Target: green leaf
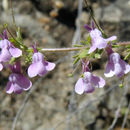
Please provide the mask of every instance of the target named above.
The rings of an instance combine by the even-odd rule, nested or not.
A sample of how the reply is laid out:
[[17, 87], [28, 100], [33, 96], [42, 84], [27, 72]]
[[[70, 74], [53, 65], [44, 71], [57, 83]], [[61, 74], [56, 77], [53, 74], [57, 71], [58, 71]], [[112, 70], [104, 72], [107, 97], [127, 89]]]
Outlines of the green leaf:
[[98, 53], [97, 52], [94, 56], [95, 58], [100, 59], [101, 57], [102, 56]]
[[80, 59], [78, 56], [73, 63], [74, 64], [76, 64]]
[[83, 45], [75, 44], [72, 46], [77, 47], [83, 47]]
[[84, 78], [84, 74], [83, 75], [82, 73], [81, 78]]
[[79, 54], [77, 54], [72, 57], [72, 58], [76, 58], [79, 57]]
[[122, 83], [118, 85], [120, 86], [118, 87], [123, 88], [123, 84]]
[[87, 45], [89, 45], [91, 43], [91, 39], [90, 34], [87, 38], [87, 40], [85, 41], [82, 40], [81, 43]]
[[22, 44], [23, 44], [23, 38], [22, 40], [21, 30], [19, 26], [18, 28], [16, 40]]
[[69, 76], [67, 77], [73, 77], [73, 74], [71, 73], [67, 75]]
[[16, 60], [14, 59], [16, 58], [12, 57], [9, 63], [11, 64]]
[[127, 107], [123, 107], [121, 110], [121, 114], [124, 115], [125, 115], [126, 111], [128, 111], [128, 108]]
[[91, 36], [89, 35], [87, 39], [87, 43], [88, 45], [91, 41]]
[[126, 52], [130, 52], [130, 49], [127, 49]]
[[8, 24], [6, 23], [2, 26], [6, 29], [8, 26]]
[[118, 45], [112, 45], [113, 48], [117, 48], [121, 46]]
[[82, 51], [79, 55], [79, 56], [81, 59], [84, 58], [89, 55], [88, 53], [88, 49], [86, 49]]
[[86, 42], [88, 42], [83, 40], [79, 42], [81, 42], [81, 43], [86, 45]]
[[130, 49], [130, 45], [127, 45], [126, 48]]
[[129, 53], [125, 56], [124, 60], [126, 60], [130, 57], [130, 53]]

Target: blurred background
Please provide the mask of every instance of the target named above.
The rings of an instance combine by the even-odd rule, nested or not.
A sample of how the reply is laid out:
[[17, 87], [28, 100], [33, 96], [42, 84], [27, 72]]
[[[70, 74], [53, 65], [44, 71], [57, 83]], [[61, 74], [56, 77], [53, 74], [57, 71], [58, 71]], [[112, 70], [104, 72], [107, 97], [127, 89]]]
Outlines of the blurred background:
[[[47, 57], [47, 61], [55, 62], [57, 65], [55, 69], [44, 77], [37, 77], [32, 79], [33, 85], [32, 89], [28, 92], [24, 92], [20, 95], [14, 94], [10, 95], [6, 94], [5, 88], [8, 81], [8, 77], [10, 73], [6, 70], [0, 72], [0, 130], [10, 130], [15, 128], [17, 130], [104, 130], [109, 129], [122, 130], [120, 129], [129, 130], [130, 128], [130, 116], [129, 111], [130, 107], [129, 103], [130, 93], [129, 84], [130, 86], [130, 73], [125, 78], [124, 83], [124, 87], [120, 89], [119, 85], [122, 80], [115, 77], [107, 79], [104, 76], [104, 70], [107, 60], [107, 54], [103, 55], [102, 59], [92, 62], [93, 72], [95, 75], [99, 75], [106, 79], [106, 86], [102, 89], [97, 89], [91, 94], [87, 94], [79, 95], [74, 92], [74, 86], [81, 73], [81, 69], [80, 67], [73, 77], [69, 79], [68, 74], [73, 71], [72, 56], [76, 53], [69, 52], [63, 53], [57, 52], [59, 53], [44, 53]], [[79, 43], [79, 39], [84, 40], [88, 34], [87, 30], [84, 29], [84, 24], [90, 24], [91, 19], [89, 11], [86, 7], [84, 1], [81, 7], [82, 0], [12, 0], [12, 5], [17, 26], [21, 26], [22, 35], [24, 39], [24, 43], [28, 46], [33, 42], [37, 41], [39, 47], [46, 48], [71, 47], [75, 43]], [[88, 0], [88, 6], [92, 9], [96, 19], [102, 28], [108, 36], [117, 35], [118, 37], [118, 41], [130, 41], [130, 0]], [[10, 1], [6, 0], [0, 0], [0, 32], [2, 32], [2, 25], [6, 23], [15, 37], [15, 30], [12, 21], [10, 5]], [[126, 54], [124, 47], [115, 49], [123, 58]], [[22, 70], [26, 71], [25, 66]], [[80, 21], [78, 16], [78, 14], [80, 15]]]

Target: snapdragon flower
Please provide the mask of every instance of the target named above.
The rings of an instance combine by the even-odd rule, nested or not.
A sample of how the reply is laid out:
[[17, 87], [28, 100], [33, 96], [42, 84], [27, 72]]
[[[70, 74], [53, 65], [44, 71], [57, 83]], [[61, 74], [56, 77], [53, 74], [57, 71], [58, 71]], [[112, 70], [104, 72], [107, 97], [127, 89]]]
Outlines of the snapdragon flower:
[[0, 65], [0, 72], [3, 68], [3, 66], [1, 62]]
[[129, 71], [130, 73], [130, 65], [125, 62], [125, 61], [121, 59], [119, 54], [114, 52], [113, 51], [111, 47], [112, 46], [108, 46], [106, 50], [108, 55], [109, 60], [106, 67], [104, 75], [107, 77], [111, 77], [115, 75], [118, 77], [122, 77], [123, 75], [128, 73]]
[[9, 65], [9, 66], [12, 71], [12, 73], [9, 77], [9, 82], [7, 83], [6, 92], [9, 94], [14, 93], [12, 92], [19, 94], [23, 92], [21, 91], [25, 91], [29, 90], [32, 85], [31, 81], [27, 78], [21, 73], [21, 69], [20, 62], [15, 62], [17, 63], [13, 65]]
[[92, 74], [89, 70], [88, 66], [88, 62], [86, 65], [83, 63], [83, 69], [84, 73], [83, 71], [83, 77], [79, 78], [75, 86], [75, 92], [78, 94], [83, 94], [84, 92], [87, 93], [91, 93], [95, 90], [95, 86], [96, 88], [100, 88], [104, 87], [105, 83], [105, 80], [101, 77], [96, 76]]
[[106, 48], [108, 42], [110, 42], [117, 39], [117, 37], [115, 36], [109, 37], [111, 38], [105, 38], [107, 39], [103, 38], [101, 31], [94, 27], [94, 23], [92, 20], [92, 27], [89, 27], [86, 23], [84, 27], [90, 32], [90, 35], [92, 44], [88, 52], [89, 54], [96, 50], [98, 47], [98, 49], [102, 49]]
[[0, 35], [2, 39], [0, 42], [0, 50], [1, 48], [0, 55], [0, 64], [2, 62], [6, 62], [10, 61], [11, 57], [17, 58], [22, 55], [22, 51], [18, 48], [15, 48], [14, 46], [8, 39], [6, 30], [5, 29], [3, 35]]
[[29, 67], [28, 69], [28, 73], [29, 77], [32, 77], [30, 78], [37, 76], [37, 75], [42, 76], [43, 76], [49, 71], [53, 70], [55, 67], [55, 63], [49, 62], [44, 59], [44, 55], [36, 50], [36, 46], [35, 48], [33, 45], [34, 53], [32, 57], [32, 63]]

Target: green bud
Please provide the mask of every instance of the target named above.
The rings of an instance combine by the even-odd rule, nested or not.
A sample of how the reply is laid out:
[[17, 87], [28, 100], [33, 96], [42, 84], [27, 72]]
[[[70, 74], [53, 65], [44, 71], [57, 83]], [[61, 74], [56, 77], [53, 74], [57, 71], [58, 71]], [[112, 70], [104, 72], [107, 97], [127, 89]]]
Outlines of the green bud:
[[118, 85], [120, 86], [118, 87], [123, 88], [123, 84], [122, 83]]
[[67, 75], [69, 76], [67, 77], [73, 77], [73, 74], [71, 73]]

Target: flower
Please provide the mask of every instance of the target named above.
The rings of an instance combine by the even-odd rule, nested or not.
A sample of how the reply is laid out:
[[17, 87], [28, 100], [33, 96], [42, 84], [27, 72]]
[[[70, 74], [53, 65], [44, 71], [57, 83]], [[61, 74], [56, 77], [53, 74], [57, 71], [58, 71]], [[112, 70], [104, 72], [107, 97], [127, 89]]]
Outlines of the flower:
[[0, 62], [6, 62], [10, 61], [11, 57], [17, 58], [18, 57], [22, 55], [22, 51], [18, 48], [15, 48], [13, 44], [8, 40], [7, 33], [5, 30], [3, 35], [4, 36], [0, 35], [3, 40], [0, 41], [0, 50], [1, 48], [0, 55]]
[[76, 84], [75, 87], [75, 92], [78, 94], [83, 94], [84, 92], [87, 93], [91, 93], [95, 90], [95, 86], [96, 88], [100, 88], [104, 87], [105, 83], [105, 80], [101, 77], [96, 76], [89, 72], [85, 72], [84, 75], [84, 77], [83, 78], [79, 78], [79, 79]]
[[90, 33], [91, 40], [92, 44], [88, 52], [89, 54], [96, 50], [97, 48], [100, 49], [106, 48], [108, 42], [110, 42], [117, 39], [117, 37], [115, 36], [109, 37], [111, 38], [106, 38], [106, 39], [102, 37], [102, 35], [101, 31], [96, 28], [94, 28], [94, 22], [92, 22], [92, 27], [89, 27], [87, 24], [84, 26]]
[[32, 77], [30, 78], [37, 76], [37, 75], [42, 76], [43, 76], [49, 71], [53, 70], [55, 67], [55, 63], [50, 62], [46, 61], [45, 62], [44, 55], [42, 53], [38, 52], [34, 46], [33, 45], [34, 53], [32, 57], [32, 63], [29, 67], [28, 69], [28, 73], [29, 77]]
[[25, 91], [29, 90], [32, 85], [31, 81], [27, 78], [21, 73], [21, 69], [20, 62], [16, 62], [16, 64], [15, 65], [11, 65], [9, 66], [12, 71], [12, 73], [9, 77], [9, 82], [7, 83], [6, 92], [9, 94], [13, 93], [13, 92], [18, 94], [22, 93], [23, 89]]
[[124, 76], [123, 75], [128, 73], [129, 71], [130, 73], [130, 65], [128, 64], [119, 57], [121, 56], [117, 53], [112, 52], [112, 53], [109, 54], [108, 52], [109, 59], [108, 63], [106, 67], [104, 75], [107, 77], [111, 77], [115, 75], [118, 77]]
[[2, 71], [3, 67], [2, 63], [0, 63], [0, 71]]
[[75, 92], [79, 94], [83, 94], [84, 92], [87, 93], [92, 93], [95, 89], [95, 87], [100, 88], [104, 87], [105, 83], [105, 80], [101, 77], [96, 76], [91, 73], [89, 67], [88, 68], [89, 62], [88, 60], [87, 62], [84, 60], [82, 60], [83, 77], [79, 78], [75, 86]]

